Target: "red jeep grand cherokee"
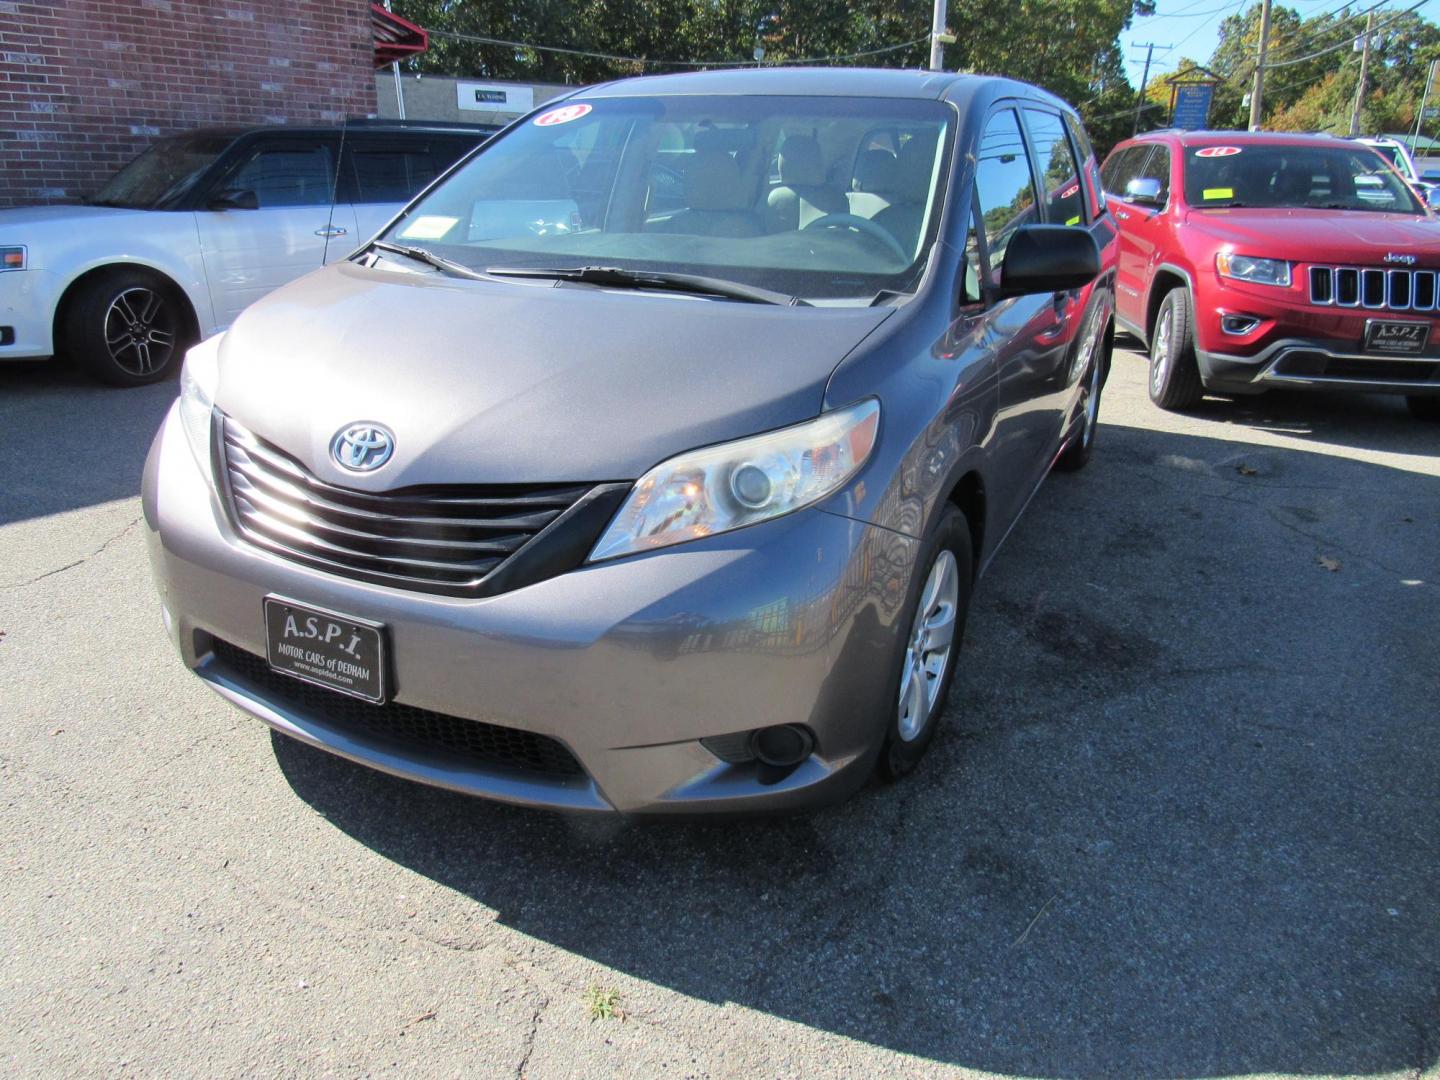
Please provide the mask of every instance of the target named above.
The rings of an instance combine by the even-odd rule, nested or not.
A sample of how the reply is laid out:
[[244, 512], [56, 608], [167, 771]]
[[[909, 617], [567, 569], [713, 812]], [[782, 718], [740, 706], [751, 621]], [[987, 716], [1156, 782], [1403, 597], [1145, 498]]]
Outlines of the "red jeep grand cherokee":
[[1274, 387], [1404, 394], [1415, 416], [1440, 420], [1440, 224], [1381, 155], [1361, 144], [1322, 136], [1265, 133], [1164, 131], [1122, 142], [1101, 168], [1105, 199], [1119, 226], [1116, 321], [1150, 346], [1150, 398], [1166, 410], [1193, 406], [1207, 390], [1227, 394], [1255, 394]]

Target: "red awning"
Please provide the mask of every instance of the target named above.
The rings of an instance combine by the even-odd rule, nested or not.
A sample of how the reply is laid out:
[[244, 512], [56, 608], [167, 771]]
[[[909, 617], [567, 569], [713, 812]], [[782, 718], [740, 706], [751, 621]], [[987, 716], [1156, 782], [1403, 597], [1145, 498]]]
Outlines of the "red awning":
[[428, 34], [426, 30], [386, 9], [381, 3], [371, 2], [371, 18], [374, 40], [374, 64], [378, 68], [423, 52], [428, 48]]

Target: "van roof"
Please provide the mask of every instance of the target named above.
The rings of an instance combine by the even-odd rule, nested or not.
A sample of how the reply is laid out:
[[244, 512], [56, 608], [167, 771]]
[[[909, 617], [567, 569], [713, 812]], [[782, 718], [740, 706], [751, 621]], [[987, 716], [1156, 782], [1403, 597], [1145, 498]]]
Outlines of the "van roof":
[[994, 96], [1006, 90], [1018, 97], [1044, 98], [1062, 104], [1052, 95], [1029, 84], [1001, 77], [899, 69], [771, 66], [758, 68], [718, 69], [624, 79], [583, 90], [575, 98], [612, 97], [639, 95], [697, 95], [714, 94], [797, 95], [947, 99], [963, 106], [981, 92]]

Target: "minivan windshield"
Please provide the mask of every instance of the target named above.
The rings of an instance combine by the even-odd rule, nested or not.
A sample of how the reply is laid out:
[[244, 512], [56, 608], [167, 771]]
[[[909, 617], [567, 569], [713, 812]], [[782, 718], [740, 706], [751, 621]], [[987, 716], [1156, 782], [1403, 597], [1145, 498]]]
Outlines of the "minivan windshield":
[[90, 204], [140, 209], [163, 209], [188, 191], [197, 179], [235, 139], [232, 135], [212, 134], [181, 135], [159, 140], [118, 172], [89, 200]]
[[813, 300], [862, 303], [886, 293], [914, 290], [937, 230], [954, 115], [950, 107], [932, 100], [803, 96], [681, 96], [590, 98], [543, 111], [497, 137], [395, 223], [383, 239], [412, 249], [419, 247], [472, 270], [534, 268], [573, 270], [588, 267], [704, 276]]
[[1411, 214], [1425, 213], [1413, 192], [1381, 155], [1368, 146], [1341, 147], [1317, 145], [1247, 145], [1191, 147], [1185, 153], [1184, 178], [1186, 203], [1202, 209], [1234, 207], [1332, 209]]

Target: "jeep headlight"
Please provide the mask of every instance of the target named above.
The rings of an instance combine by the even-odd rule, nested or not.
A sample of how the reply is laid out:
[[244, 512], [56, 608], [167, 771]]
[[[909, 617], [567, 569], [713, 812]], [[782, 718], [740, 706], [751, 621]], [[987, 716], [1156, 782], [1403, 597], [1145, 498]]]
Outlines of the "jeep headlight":
[[873, 448], [878, 434], [880, 407], [876, 399], [868, 399], [801, 424], [769, 433], [683, 453], [651, 469], [638, 482], [591, 553], [590, 562], [650, 550], [733, 530], [797, 510], [836, 491], [858, 472]]
[[190, 446], [202, 468], [208, 473], [210, 468], [210, 446], [213, 421], [214, 399], [219, 380], [218, 349], [224, 334], [218, 334], [191, 348], [187, 353], [180, 376], [179, 416]]
[[1291, 269], [1289, 261], [1247, 256], [1223, 251], [1216, 254], [1216, 268], [1221, 276], [1254, 283], [1285, 287], [1291, 285]]

